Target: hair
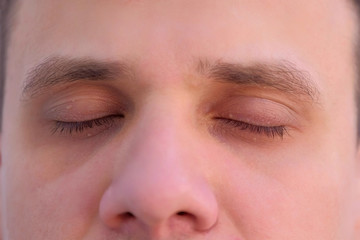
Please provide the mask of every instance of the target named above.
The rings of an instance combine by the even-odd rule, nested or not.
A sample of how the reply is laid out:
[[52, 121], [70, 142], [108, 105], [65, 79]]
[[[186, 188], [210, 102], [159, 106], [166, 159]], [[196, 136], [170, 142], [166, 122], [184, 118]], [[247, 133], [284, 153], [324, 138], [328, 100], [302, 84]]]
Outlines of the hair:
[[350, 3], [354, 6], [358, 24], [357, 26], [358, 28], [356, 39], [356, 43], [354, 45], [355, 51], [354, 49], [355, 64], [357, 72], [357, 80], [355, 84], [355, 96], [357, 116], [357, 128], [358, 144], [360, 141], [360, 33], [359, 29], [360, 25], [360, 0], [351, 0]]
[[[3, 99], [4, 91], [5, 71], [5, 59], [6, 61], [5, 52], [6, 47], [5, 42], [5, 36], [6, 36], [4, 24], [6, 18], [4, 16], [7, 11], [4, 10], [8, 6], [7, 1], [4, 0], [0, 2], [0, 51], [0, 117], [2, 120], [2, 111]], [[0, 123], [2, 122], [0, 119]]]
[[[3, 103], [5, 82], [6, 70], [7, 51], [7, 47], [9, 40], [9, 36], [11, 32], [11, 24], [14, 13], [15, 3], [19, 0], [0, 0], [0, 131], [1, 129], [2, 121]], [[357, 67], [357, 78], [355, 90], [355, 94], [357, 106], [357, 134], [360, 139], [360, 30], [357, 34], [357, 41], [354, 47], [355, 49], [354, 55], [355, 57], [355, 63]], [[354, 8], [358, 18], [359, 26], [360, 29], [360, 0], [349, 0], [349, 2]]]
[[10, 27], [11, 11], [16, 0], [0, 0], [0, 130], [2, 123], [2, 119], [4, 92], [5, 83], [6, 71], [7, 49], [7, 47], [9, 39]]

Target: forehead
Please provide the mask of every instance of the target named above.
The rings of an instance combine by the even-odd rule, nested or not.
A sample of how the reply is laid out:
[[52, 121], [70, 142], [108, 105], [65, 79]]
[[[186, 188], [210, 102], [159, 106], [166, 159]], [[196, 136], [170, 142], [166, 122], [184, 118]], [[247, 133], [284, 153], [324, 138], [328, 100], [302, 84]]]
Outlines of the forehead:
[[[208, 0], [192, 1], [188, 0], [180, 1], [127, 1], [67, 0], [61, 1], [31, 0], [21, 1], [10, 47], [10, 63], [22, 64], [24, 74], [36, 63], [51, 55], [62, 55], [82, 57], [93, 56], [104, 59], [131, 59], [141, 67], [145, 66], [155, 72], [158, 66], [166, 66], [170, 75], [181, 71], [181, 67], [195, 57], [202, 58], [234, 60], [238, 62], [248, 62], [261, 60], [288, 59], [308, 68], [328, 70], [337, 63], [340, 54], [348, 64], [353, 61], [355, 23], [352, 8], [348, 2], [341, 0], [321, 0], [317, 1], [297, 0], [290, 1], [278, 0], [226, 0], [222, 1]], [[342, 69], [349, 74], [349, 69]]]

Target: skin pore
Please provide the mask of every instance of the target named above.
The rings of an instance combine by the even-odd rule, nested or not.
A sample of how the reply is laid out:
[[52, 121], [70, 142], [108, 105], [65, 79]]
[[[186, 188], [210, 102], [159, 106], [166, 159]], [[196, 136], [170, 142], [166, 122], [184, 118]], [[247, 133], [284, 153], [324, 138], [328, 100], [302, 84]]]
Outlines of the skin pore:
[[283, 239], [354, 240], [359, 238], [360, 208], [360, 161], [356, 144], [356, 118], [354, 90], [356, 75], [354, 47], [356, 33], [355, 14], [347, 1], [333, 0], [308, 1], [258, 0], [194, 1], [184, 0], [164, 1], [29, 0], [20, 2], [17, 8], [8, 54], [1, 153], [1, 195], [2, 235], [4, 240], [43, 239], [95, 240], [100, 239], [188, 239], [275, 240]]

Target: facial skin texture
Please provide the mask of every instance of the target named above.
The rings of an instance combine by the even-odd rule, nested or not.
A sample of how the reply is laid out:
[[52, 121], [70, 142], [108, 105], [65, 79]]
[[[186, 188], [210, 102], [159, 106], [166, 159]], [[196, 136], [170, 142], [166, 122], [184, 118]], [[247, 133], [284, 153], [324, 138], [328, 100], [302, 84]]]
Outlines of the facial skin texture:
[[177, 239], [282, 240], [354, 240], [360, 238], [356, 230], [360, 218], [359, 201], [360, 162], [356, 141], [355, 81], [354, 50], [356, 20], [351, 6], [341, 0], [284, 0], [164, 1], [29, 0], [20, 2], [9, 48], [1, 154], [1, 187], [2, 239], [21, 240]]

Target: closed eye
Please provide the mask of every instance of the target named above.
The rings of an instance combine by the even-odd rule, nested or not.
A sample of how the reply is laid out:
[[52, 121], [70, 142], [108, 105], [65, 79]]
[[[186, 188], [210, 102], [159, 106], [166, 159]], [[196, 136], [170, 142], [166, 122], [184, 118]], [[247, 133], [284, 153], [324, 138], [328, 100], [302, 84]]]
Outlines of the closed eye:
[[265, 126], [257, 125], [249, 123], [242, 121], [226, 118], [217, 117], [214, 119], [219, 120], [228, 125], [237, 129], [239, 129], [243, 131], [248, 131], [255, 134], [261, 135], [265, 135], [266, 137], [273, 138], [278, 137], [283, 138], [285, 134], [289, 134], [286, 126], [281, 125], [277, 126]]
[[119, 115], [111, 115], [95, 119], [84, 121], [79, 121], [81, 122], [76, 121], [72, 122], [60, 121], [55, 121], [55, 125], [53, 129], [52, 130], [52, 134], [56, 134], [56, 133], [72, 135], [72, 134], [81, 133], [88, 130], [101, 131], [109, 128], [114, 125], [117, 120], [125, 118], [123, 117], [125, 116], [121, 114]]

